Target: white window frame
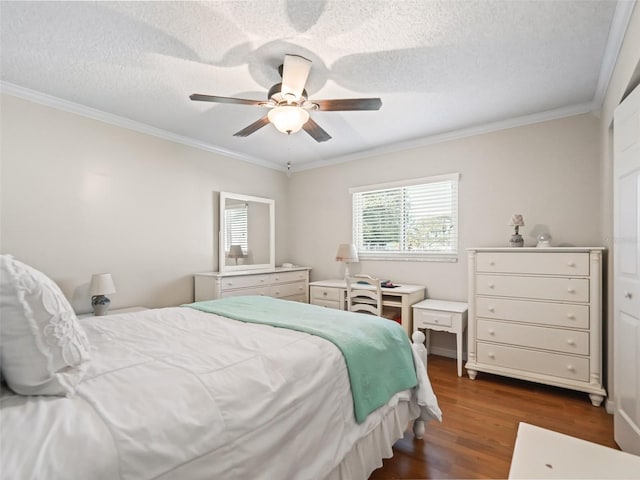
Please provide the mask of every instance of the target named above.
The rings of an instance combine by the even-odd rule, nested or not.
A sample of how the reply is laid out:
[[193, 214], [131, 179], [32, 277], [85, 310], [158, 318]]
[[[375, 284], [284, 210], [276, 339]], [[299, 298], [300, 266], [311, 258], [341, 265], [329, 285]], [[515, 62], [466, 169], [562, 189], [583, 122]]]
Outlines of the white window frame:
[[[459, 250], [459, 217], [458, 213], [459, 181], [460, 173], [442, 175], [373, 185], [349, 188], [349, 192], [352, 196], [352, 230], [353, 242], [358, 250], [358, 255], [361, 260], [406, 261], [424, 261], [457, 262]], [[443, 182], [451, 182], [453, 189], [451, 201], [452, 219], [454, 231], [454, 240], [451, 249], [440, 251], [436, 250], [430, 251], [420, 251], [414, 252], [406, 250], [402, 251], [372, 251], [364, 249], [361, 243], [361, 233], [362, 227], [358, 223], [360, 216], [356, 194], [367, 193], [386, 190], [400, 189], [413, 186]], [[403, 224], [403, 232], [405, 232]]]

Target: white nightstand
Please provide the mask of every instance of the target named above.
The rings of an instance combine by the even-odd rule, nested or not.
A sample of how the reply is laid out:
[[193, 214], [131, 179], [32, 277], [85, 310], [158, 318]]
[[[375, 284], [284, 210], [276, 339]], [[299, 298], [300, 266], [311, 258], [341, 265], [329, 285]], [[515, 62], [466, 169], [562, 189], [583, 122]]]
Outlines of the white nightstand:
[[457, 366], [458, 376], [462, 376], [462, 346], [463, 334], [467, 326], [467, 311], [468, 307], [467, 303], [427, 299], [413, 305], [414, 312], [413, 317], [413, 325], [414, 331], [421, 329], [425, 329], [425, 333], [427, 340], [427, 348], [429, 348], [430, 338], [429, 330], [442, 331], [456, 334], [457, 346]]
[[[140, 311], [147, 310], [147, 307], [138, 306], [129, 307], [118, 309], [110, 309], [106, 315], [111, 315], [123, 313], [139, 312]], [[76, 318], [85, 318], [92, 317], [95, 315], [92, 313], [86, 313], [84, 314], [78, 314]]]

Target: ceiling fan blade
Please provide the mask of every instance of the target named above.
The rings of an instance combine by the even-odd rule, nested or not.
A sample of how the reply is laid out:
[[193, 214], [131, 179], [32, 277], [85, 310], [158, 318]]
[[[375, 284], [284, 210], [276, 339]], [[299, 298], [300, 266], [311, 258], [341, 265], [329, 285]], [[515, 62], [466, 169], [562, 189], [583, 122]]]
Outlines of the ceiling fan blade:
[[281, 91], [283, 95], [292, 94], [298, 100], [301, 96], [308, 78], [312, 62], [304, 57], [297, 55], [285, 55], [282, 76], [282, 87]]
[[333, 138], [323, 129], [310, 117], [309, 120], [304, 124], [302, 128], [312, 137], [318, 142], [323, 142]]
[[241, 130], [235, 133], [234, 136], [241, 137], [246, 137], [250, 135], [269, 123], [269, 118], [268, 120], [267, 114], [260, 119]]
[[253, 106], [260, 106], [264, 105], [265, 101], [252, 100], [236, 98], [228, 97], [215, 96], [199, 94], [193, 94], [189, 96], [192, 101], [201, 101], [221, 103], [234, 104], [248, 105]]
[[382, 102], [380, 98], [360, 98], [358, 99], [342, 99], [320, 100], [314, 100], [311, 102], [318, 105], [320, 111], [351, 111], [378, 110], [382, 107]]

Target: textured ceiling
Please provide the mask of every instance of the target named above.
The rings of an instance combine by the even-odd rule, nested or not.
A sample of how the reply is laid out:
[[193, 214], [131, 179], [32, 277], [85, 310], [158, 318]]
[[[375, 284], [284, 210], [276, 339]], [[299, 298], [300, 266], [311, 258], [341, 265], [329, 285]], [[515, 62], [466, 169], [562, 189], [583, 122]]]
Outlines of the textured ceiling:
[[[598, 109], [613, 63], [606, 56], [615, 56], [624, 29], [611, 27], [620, 24], [616, 0], [483, 1], [277, 1], [178, 2], [0, 2], [1, 76], [3, 92], [30, 97], [99, 118], [277, 168], [303, 169], [412, 145], [460, 132]], [[359, 112], [312, 112], [312, 117], [334, 138], [320, 145], [303, 131], [287, 137], [270, 124], [245, 139], [232, 135], [266, 113], [262, 107], [191, 102], [188, 95], [195, 93], [266, 100], [266, 91], [279, 80], [277, 69], [286, 53], [302, 55], [314, 61], [306, 89], [311, 99], [381, 97], [382, 110]], [[630, 12], [632, 2], [622, 0], [618, 9]]]

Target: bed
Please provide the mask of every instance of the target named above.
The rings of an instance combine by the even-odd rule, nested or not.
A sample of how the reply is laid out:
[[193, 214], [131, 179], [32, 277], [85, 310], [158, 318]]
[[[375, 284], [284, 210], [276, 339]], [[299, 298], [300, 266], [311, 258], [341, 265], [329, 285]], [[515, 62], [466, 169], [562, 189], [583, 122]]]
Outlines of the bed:
[[[0, 454], [4, 478], [130, 479], [364, 479], [392, 453], [391, 447], [414, 419], [420, 435], [425, 421], [442, 416], [418, 352], [421, 347], [407, 344], [415, 370], [417, 386], [391, 394], [388, 400], [362, 418], [358, 417], [345, 353], [335, 344], [317, 334], [232, 318], [189, 305], [113, 315], [77, 319], [56, 285], [40, 273], [4, 254], [0, 260], [2, 268], [2, 349], [0, 357], [3, 375], [12, 389], [3, 382], [1, 398]], [[297, 312], [329, 314], [327, 309], [299, 303]], [[286, 310], [287, 301], [270, 299], [264, 303]], [[34, 373], [32, 359], [40, 355], [48, 358]], [[19, 328], [27, 323], [27, 333]]]

